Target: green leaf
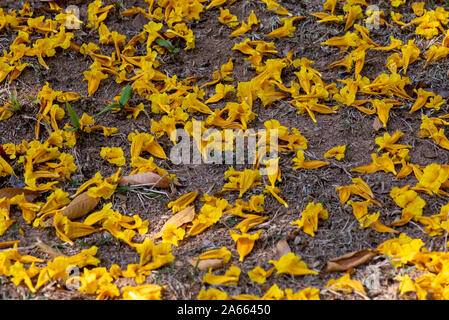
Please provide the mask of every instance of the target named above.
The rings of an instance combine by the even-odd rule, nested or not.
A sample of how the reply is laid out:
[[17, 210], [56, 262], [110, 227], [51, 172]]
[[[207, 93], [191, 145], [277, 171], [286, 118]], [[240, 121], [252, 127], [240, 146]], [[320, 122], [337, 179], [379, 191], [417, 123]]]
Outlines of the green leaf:
[[40, 99], [35, 98], [29, 95], [25, 95], [25, 97], [31, 101], [36, 104], [41, 104], [41, 103]]
[[132, 87], [128, 85], [128, 86], [125, 87], [120, 97], [119, 102], [120, 105], [123, 106], [127, 103], [131, 96], [132, 92]]
[[118, 104], [112, 104], [106, 107], [94, 116], [93, 118], [95, 118], [108, 111], [112, 109], [113, 108], [122, 108], [122, 105]]
[[81, 130], [81, 129], [78, 116], [77, 115], [73, 108], [72, 108], [68, 102], [66, 102], [66, 108], [68, 112], [71, 119], [72, 123], [76, 129], [77, 130]]
[[163, 39], [159, 38], [155, 40], [157, 44], [166, 48], [171, 52], [173, 53], [175, 49], [175, 48], [172, 43], [168, 40]]

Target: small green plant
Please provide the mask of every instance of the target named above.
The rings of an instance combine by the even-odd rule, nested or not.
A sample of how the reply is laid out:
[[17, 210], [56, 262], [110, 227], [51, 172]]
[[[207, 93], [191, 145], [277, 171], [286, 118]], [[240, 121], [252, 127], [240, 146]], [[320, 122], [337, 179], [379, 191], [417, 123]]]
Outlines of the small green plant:
[[401, 275], [403, 276], [407, 273], [417, 268], [417, 266], [415, 265], [410, 267], [409, 267], [405, 269], [402, 269], [401, 271]]
[[84, 247], [89, 247], [92, 245], [86, 242], [81, 240], [82, 241], [78, 241], [76, 244], [79, 246]]
[[10, 101], [12, 105], [12, 107], [11, 107], [13, 111], [17, 112], [22, 111], [22, 108], [15, 95], [11, 95], [10, 97]]
[[118, 1], [114, 1], [113, 4], [117, 15], [121, 14], [120, 13], [121, 7], [122, 9], [122, 4], [121, 0], [116, 0]]
[[38, 76], [38, 77], [43, 78], [44, 76], [43, 71], [39, 65], [40, 64], [31, 64], [31, 65], [33, 68], [35, 72]]
[[180, 49], [179, 48], [174, 46], [171, 42], [171, 41], [159, 38], [157, 40], [156, 38], [156, 43], [160, 46], [164, 47], [168, 50], [173, 54], [177, 55], [180, 51]]
[[74, 128], [73, 130], [80, 131], [81, 131], [81, 128], [78, 116], [74, 110], [68, 102], [66, 102], [66, 108], [69, 115]]
[[129, 100], [131, 98], [132, 92], [132, 87], [128, 85], [128, 86], [125, 87], [119, 99], [119, 103], [112, 104], [106, 107], [93, 117], [95, 118], [106, 112], [107, 112], [112, 109], [115, 108], [123, 109], [125, 105]]
[[112, 236], [108, 236], [102, 239], [97, 241], [96, 245], [98, 246], [102, 245], [106, 243], [114, 237]]
[[41, 104], [41, 103], [40, 99], [36, 98], [33, 97], [29, 95], [25, 95], [26, 98], [35, 104]]
[[351, 146], [348, 146], [346, 150], [346, 158], [349, 162], [350, 160], [350, 152], [352, 148]]

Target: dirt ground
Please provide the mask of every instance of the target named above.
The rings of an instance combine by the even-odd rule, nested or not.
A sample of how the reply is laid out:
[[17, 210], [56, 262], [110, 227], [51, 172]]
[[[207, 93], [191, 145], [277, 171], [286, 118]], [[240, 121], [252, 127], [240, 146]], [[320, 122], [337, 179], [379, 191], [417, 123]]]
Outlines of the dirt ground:
[[[400, 100], [406, 103], [401, 107], [395, 107], [390, 113], [387, 130], [383, 128], [376, 132], [373, 128], [374, 117], [349, 107], [341, 107], [336, 113], [328, 115], [316, 113], [317, 123], [313, 122], [307, 114], [297, 114], [297, 109], [281, 102], [265, 107], [257, 100], [252, 110], [259, 116], [248, 126], [253, 129], [262, 128], [265, 121], [275, 119], [288, 128], [297, 128], [308, 140], [307, 158], [321, 160], [326, 151], [338, 145], [347, 145], [347, 155], [343, 161], [329, 160], [331, 165], [315, 170], [293, 170], [294, 152], [282, 153], [280, 160], [282, 180], [278, 185], [282, 198], [290, 205], [288, 210], [268, 194], [265, 199], [263, 215], [269, 219], [256, 228], [264, 231], [243, 263], [239, 261], [235, 242], [230, 238], [229, 231], [235, 223], [235, 217], [226, 214], [215, 224], [197, 236], [189, 237], [173, 248], [174, 263], [153, 271], [145, 282], [166, 286], [162, 298], [196, 300], [200, 290], [212, 287], [201, 282], [206, 271], [198, 271], [186, 261], [208, 250], [225, 246], [232, 252], [231, 262], [243, 270], [237, 286], [214, 286], [231, 296], [241, 294], [263, 295], [273, 284], [296, 291], [309, 287], [319, 288], [322, 300], [347, 299], [416, 299], [414, 295], [399, 295], [397, 278], [404, 270], [394, 269], [384, 255], [379, 255], [354, 269], [351, 277], [365, 285], [366, 296], [354, 293], [345, 295], [325, 288], [329, 280], [341, 277], [344, 273], [336, 272], [302, 276], [272, 275], [261, 285], [250, 281], [246, 273], [258, 265], [267, 270], [276, 252], [276, 243], [281, 239], [286, 239], [292, 251], [304, 261], [310, 269], [319, 271], [328, 260], [353, 251], [377, 247], [383, 242], [398, 235], [360, 228], [350, 206], [341, 204], [335, 187], [351, 184], [351, 178], [360, 177], [371, 187], [377, 200], [382, 203], [380, 221], [387, 225], [398, 219], [401, 211], [389, 195], [392, 188], [417, 184], [413, 174], [404, 179], [396, 179], [394, 175], [380, 171], [370, 174], [358, 174], [348, 170], [371, 162], [370, 154], [376, 152], [375, 137], [401, 130], [404, 134], [399, 143], [413, 146], [409, 153], [412, 163], [423, 165], [449, 163], [449, 152], [428, 139], [418, 138], [422, 114], [435, 116], [436, 111], [427, 109], [411, 114], [407, 112], [414, 101]], [[198, 86], [212, 80], [211, 74], [232, 57], [234, 63], [233, 84], [235, 88], [240, 81], [248, 81], [256, 75], [242, 53], [232, 49], [234, 45], [248, 37], [254, 40], [264, 40], [264, 35], [281, 25], [278, 15], [267, 11], [265, 3], [255, 0], [241, 0], [228, 7], [242, 22], [253, 10], [262, 23], [246, 34], [235, 38], [228, 37], [232, 30], [216, 20], [220, 13], [218, 7], [203, 11], [199, 20], [187, 24], [195, 34], [195, 49], [183, 50], [183, 41], [177, 59], [168, 53], [158, 56], [160, 72], [183, 79], [193, 76], [199, 77]], [[6, 80], [0, 87], [2, 103], [9, 102], [11, 90], [16, 89], [23, 111], [0, 123], [0, 143], [20, 144], [24, 140], [31, 141], [34, 137], [36, 107], [26, 96], [35, 97], [47, 81], [54, 90], [79, 92], [83, 98], [71, 104], [80, 116], [84, 112], [93, 114], [101, 110], [126, 85], [116, 83], [113, 77], [102, 81], [95, 95], [87, 98], [87, 83], [81, 74], [88, 69], [92, 61], [74, 50], [59, 50], [54, 57], [45, 58], [50, 70], [41, 69], [35, 57], [23, 59], [31, 65], [10, 85]], [[108, 201], [101, 200], [99, 207], [108, 202], [123, 215], [132, 216], [136, 214], [149, 222], [149, 236], [157, 232], [172, 214], [165, 204], [188, 192], [199, 190], [201, 194], [218, 194], [225, 182], [224, 174], [230, 165], [192, 164], [173, 165], [169, 160], [155, 159], [157, 165], [178, 177], [183, 186], [172, 190], [162, 190], [159, 198], [144, 197], [136, 192], [115, 192]], [[293, 59], [304, 57], [314, 61], [312, 67], [321, 72], [323, 82], [332, 83], [352, 76], [342, 68], [327, 69], [328, 65], [339, 59], [339, 48], [319, 45], [331, 37], [345, 35], [344, 24], [331, 23], [319, 24], [311, 13], [323, 11], [323, 1], [279, 0], [293, 16], [307, 16], [297, 23], [294, 37], [272, 39], [279, 53], [270, 57], [283, 58], [290, 50], [294, 50]], [[78, 168], [71, 178], [71, 182], [84, 182], [100, 171], [104, 178], [115, 174], [117, 167], [101, 159], [99, 149], [104, 146], [122, 147], [128, 163], [130, 158], [130, 143], [127, 138], [132, 131], [150, 132], [150, 117], [159, 120], [161, 116], [151, 113], [150, 102], [134, 94], [129, 103], [134, 106], [143, 101], [149, 117], [142, 113], [135, 119], [127, 119], [123, 113], [107, 113], [101, 117], [101, 125], [117, 127], [119, 131], [108, 138], [98, 134], [85, 134], [83, 140], [74, 147], [60, 149], [74, 156]], [[35, 228], [24, 221], [19, 210], [13, 209], [12, 216], [18, 221], [0, 237], [0, 241], [21, 240], [19, 247], [28, 248], [37, 238], [69, 256], [95, 245], [99, 248], [97, 256], [105, 268], [117, 263], [123, 271], [129, 263], [139, 263], [139, 255], [135, 249], [104, 231], [80, 238], [71, 246], [58, 239], [53, 228]], [[410, 65], [407, 74], [411, 83], [406, 89], [413, 95], [413, 89], [423, 87], [449, 99], [448, 78], [449, 62], [447, 58], [429, 65], [423, 72], [425, 58]], [[89, 295], [65, 288], [63, 282], [53, 281], [33, 295], [25, 285], [14, 286], [8, 277], [0, 276], [0, 298], [5, 299], [95, 299], [96, 295]], [[110, 30], [116, 30], [130, 39], [141, 31], [148, 20], [141, 15], [123, 17], [119, 12], [133, 6], [147, 8], [144, 0], [104, 0], [103, 5], [114, 4], [118, 9], [111, 10], [105, 22]], [[376, 1], [376, 5], [386, 13], [386, 19], [392, 26], [371, 30], [370, 37], [378, 44], [388, 46], [390, 34], [406, 43], [410, 39], [416, 38], [415, 44], [420, 48], [428, 48], [429, 42], [413, 33], [413, 28], [402, 29], [391, 21], [389, 13], [392, 9], [390, 1]], [[317, 233], [313, 238], [292, 225], [309, 202], [322, 203], [329, 214], [327, 221], [320, 220]], [[412, 221], [394, 229], [413, 238], [421, 238], [429, 250], [446, 251], [447, 234], [430, 237], [421, 225]], [[390, 52], [368, 51], [362, 74], [372, 80], [378, 75], [387, 71], [385, 64]], [[422, 215], [429, 216], [439, 212], [439, 208], [447, 202], [446, 198], [419, 194], [427, 202]], [[74, 44], [98, 42], [98, 32], [83, 27], [75, 32]], [[15, 32], [5, 29], [0, 32], [0, 50], [7, 50], [16, 36]], [[31, 7], [38, 15], [55, 16], [38, 8], [49, 6], [46, 2], [30, 0]], [[403, 21], [411, 21], [413, 13], [408, 3], [394, 10], [403, 13]], [[244, 201], [263, 192], [263, 185], [250, 189], [244, 196]], [[3, 10], [21, 10], [24, 1], [7, 2]], [[168, 154], [173, 145], [166, 135], [157, 140]], [[50, 258], [38, 248], [31, 248], [22, 252], [45, 259]], [[78, 187], [68, 181], [57, 185], [72, 195]], [[237, 98], [232, 94], [214, 105], [210, 109], [221, 108]], [[119, 288], [136, 284], [133, 278], [121, 278], [115, 283]], [[80, 8], [81, 20], [87, 20], [87, 1], [76, 1]], [[219, 194], [233, 204], [239, 195], [233, 191]], [[444, 1], [425, 2], [428, 10], [445, 5]], [[283, 83], [287, 84], [296, 77], [289, 70], [283, 74]], [[114, 51], [113, 46], [102, 46], [102, 54], [109, 55]], [[0, 187], [11, 187], [8, 178], [0, 178]], [[14, 168], [17, 175], [23, 174], [23, 167], [15, 162]], [[208, 98], [214, 91], [214, 86], [204, 87]], [[128, 164], [122, 168], [124, 176], [133, 170]], [[444, 104], [438, 114], [449, 113], [448, 105]], [[76, 2], [68, 0], [58, 2], [63, 7]], [[48, 132], [43, 129], [40, 141], [48, 139]], [[133, 241], [142, 242], [145, 236], [136, 235]], [[421, 271], [412, 270], [407, 273], [413, 278]], [[145, 46], [139, 45], [136, 55], [144, 52]], [[198, 197], [195, 204], [198, 211], [202, 204]], [[235, 165], [236, 171], [251, 166]], [[62, 122], [71, 123], [67, 115]], [[327, 105], [336, 105], [331, 100]]]

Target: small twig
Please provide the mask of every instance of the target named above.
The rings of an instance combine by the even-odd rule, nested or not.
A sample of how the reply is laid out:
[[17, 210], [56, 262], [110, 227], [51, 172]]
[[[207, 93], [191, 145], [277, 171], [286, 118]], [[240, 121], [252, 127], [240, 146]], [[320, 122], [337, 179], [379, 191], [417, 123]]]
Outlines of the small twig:
[[356, 290], [353, 291], [353, 292], [358, 295], [362, 297], [366, 300], [371, 300], [370, 298], [361, 292], [360, 292]]
[[145, 194], [150, 192], [160, 194], [162, 194], [169, 198], [168, 194], [166, 192], [154, 190], [149, 190], [141, 191], [130, 189], [129, 191], [137, 193], [140, 193], [141, 195], [145, 195]]
[[36, 246], [34, 243], [33, 245], [25, 247], [9, 248], [0, 250], [0, 252], [5, 252], [15, 250], [28, 250], [32, 249]]

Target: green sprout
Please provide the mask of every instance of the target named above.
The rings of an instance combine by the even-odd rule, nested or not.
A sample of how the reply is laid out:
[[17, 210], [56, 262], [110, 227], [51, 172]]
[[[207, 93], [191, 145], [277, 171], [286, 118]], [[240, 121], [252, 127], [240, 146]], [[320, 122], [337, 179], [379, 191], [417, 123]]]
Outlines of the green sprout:
[[125, 105], [129, 100], [131, 97], [132, 91], [132, 87], [128, 85], [128, 86], [125, 87], [119, 99], [119, 103], [115, 103], [110, 105], [106, 107], [93, 117], [94, 118], [95, 118], [106, 112], [107, 112], [112, 109], [115, 108], [123, 109]]
[[172, 54], [177, 54], [180, 52], [179, 48], [174, 46], [169, 40], [165, 40], [165, 39], [158, 38], [157, 40], [156, 38], [156, 43], [160, 46], [164, 47], [169, 50]]
[[79, 131], [81, 131], [81, 128], [78, 116], [74, 110], [68, 102], [66, 102], [66, 108], [69, 115], [72, 123], [74, 127], [74, 130]]

